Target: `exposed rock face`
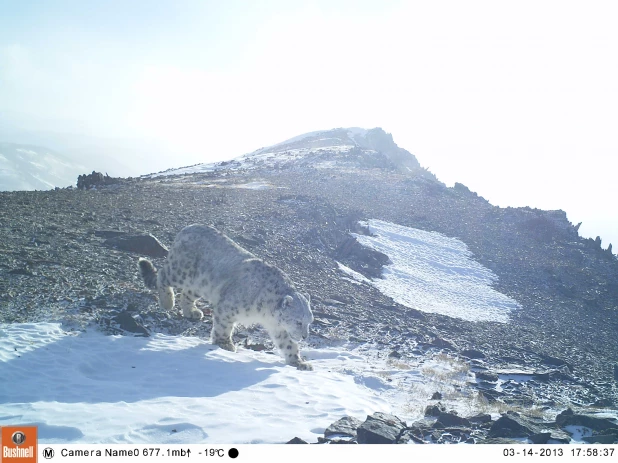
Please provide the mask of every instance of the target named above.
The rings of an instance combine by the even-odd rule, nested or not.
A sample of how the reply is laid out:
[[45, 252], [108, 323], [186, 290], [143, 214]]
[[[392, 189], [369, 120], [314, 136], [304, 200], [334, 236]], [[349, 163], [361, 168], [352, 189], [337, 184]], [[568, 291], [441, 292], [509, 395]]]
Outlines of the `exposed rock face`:
[[77, 186], [78, 189], [89, 189], [94, 188], [99, 186], [103, 186], [110, 185], [121, 182], [121, 179], [111, 177], [107, 174], [103, 175], [102, 173], [93, 171], [91, 174], [78, 175]]
[[[589, 415], [574, 413], [570, 408], [559, 414], [554, 422], [538, 417], [532, 417], [509, 411], [493, 422], [490, 414], [482, 414], [466, 417], [461, 417], [454, 413], [441, 412], [437, 417], [427, 417], [409, 425], [395, 416], [382, 413], [374, 413], [363, 422], [351, 417], [345, 417], [329, 426], [324, 438], [318, 438], [318, 443], [332, 442], [333, 437], [337, 435], [350, 438], [340, 443], [415, 444], [437, 443], [504, 444], [522, 443], [541, 444], [571, 443], [571, 435], [564, 427], [573, 425], [592, 429], [593, 434], [584, 438], [585, 442], [607, 444], [618, 443], [618, 425], [610, 420], [597, 418]], [[333, 429], [341, 432], [332, 434]]]
[[348, 263], [352, 269], [360, 273], [369, 278], [380, 278], [382, 274], [382, 268], [390, 262], [389, 257], [378, 251], [370, 249], [361, 245], [355, 238], [349, 237], [342, 242], [335, 251], [334, 258], [344, 263]]
[[416, 157], [404, 149], [397, 146], [394, 141], [392, 135], [387, 133], [382, 128], [375, 128], [368, 131], [364, 137], [353, 137], [360, 147], [369, 149], [384, 153], [400, 170], [412, 170], [419, 169], [420, 165]]

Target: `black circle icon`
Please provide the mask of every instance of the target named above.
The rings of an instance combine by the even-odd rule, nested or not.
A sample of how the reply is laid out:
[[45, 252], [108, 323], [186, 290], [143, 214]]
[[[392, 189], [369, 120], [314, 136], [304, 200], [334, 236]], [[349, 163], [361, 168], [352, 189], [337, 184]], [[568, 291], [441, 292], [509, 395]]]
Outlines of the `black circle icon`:
[[21, 431], [17, 431], [12, 434], [11, 439], [13, 443], [17, 446], [21, 445], [25, 442], [26, 438], [25, 434]]
[[239, 454], [239, 451], [235, 448], [231, 448], [228, 452], [228, 456], [233, 459], [237, 458]]

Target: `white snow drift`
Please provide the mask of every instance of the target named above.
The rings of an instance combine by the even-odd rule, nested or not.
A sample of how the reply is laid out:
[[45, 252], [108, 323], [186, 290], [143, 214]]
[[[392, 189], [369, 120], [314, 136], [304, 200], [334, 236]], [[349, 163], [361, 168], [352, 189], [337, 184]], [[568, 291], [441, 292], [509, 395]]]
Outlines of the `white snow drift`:
[[372, 279], [372, 284], [385, 294], [401, 304], [421, 311], [440, 314], [471, 321], [485, 321], [508, 322], [508, 314], [519, 306], [516, 301], [492, 288], [492, 284], [497, 280], [497, 276], [492, 272], [471, 258], [472, 254], [463, 242], [455, 238], [451, 238], [436, 232], [429, 232], [378, 220], [370, 220], [365, 224], [374, 236], [354, 235], [361, 244], [386, 254], [393, 263], [384, 267], [383, 272], [384, 279]]

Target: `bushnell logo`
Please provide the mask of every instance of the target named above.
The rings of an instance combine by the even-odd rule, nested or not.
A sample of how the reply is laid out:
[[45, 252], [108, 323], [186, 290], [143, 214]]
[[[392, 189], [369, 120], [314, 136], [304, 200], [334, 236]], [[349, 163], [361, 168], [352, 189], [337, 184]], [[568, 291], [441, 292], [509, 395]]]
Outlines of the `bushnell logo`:
[[32, 426], [17, 427], [17, 426], [1, 427], [1, 444], [0, 463], [37, 463], [37, 428]]

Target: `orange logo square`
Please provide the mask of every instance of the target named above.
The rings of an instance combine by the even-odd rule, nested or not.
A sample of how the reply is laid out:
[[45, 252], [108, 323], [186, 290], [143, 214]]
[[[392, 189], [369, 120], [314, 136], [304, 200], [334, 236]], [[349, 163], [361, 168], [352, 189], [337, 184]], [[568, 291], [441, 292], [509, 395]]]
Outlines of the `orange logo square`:
[[0, 444], [1, 448], [0, 457], [0, 463], [37, 463], [37, 427], [33, 426], [6, 426], [1, 428], [1, 437]]

